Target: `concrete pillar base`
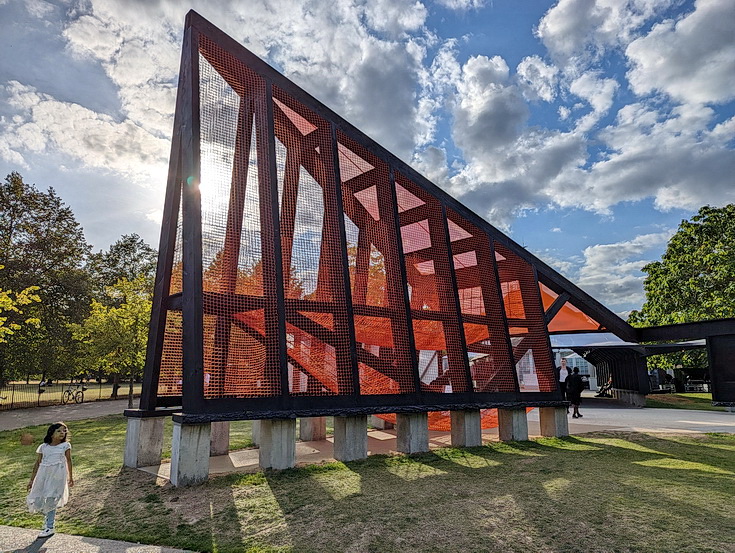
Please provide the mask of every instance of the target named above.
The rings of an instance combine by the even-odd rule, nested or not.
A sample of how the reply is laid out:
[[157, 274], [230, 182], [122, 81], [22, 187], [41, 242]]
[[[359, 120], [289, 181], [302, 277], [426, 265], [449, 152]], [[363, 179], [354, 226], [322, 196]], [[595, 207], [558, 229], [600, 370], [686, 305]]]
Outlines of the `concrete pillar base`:
[[202, 483], [208, 479], [209, 471], [210, 431], [211, 427], [210, 423], [184, 425], [174, 421], [172, 448], [170, 481], [175, 486], [187, 486]]
[[626, 403], [635, 407], [645, 407], [646, 401], [645, 395], [640, 393], [636, 391], [618, 389], [612, 388], [612, 397], [624, 403]]
[[281, 470], [294, 467], [296, 462], [295, 445], [296, 423], [295, 419], [267, 419], [260, 421], [260, 436], [259, 465], [261, 469], [270, 469]]
[[525, 409], [506, 409], [498, 408], [499, 435], [500, 441], [528, 441], [528, 423]]
[[230, 438], [229, 434], [230, 428], [230, 421], [224, 421], [222, 422], [215, 422], [211, 423], [210, 446], [210, 456], [216, 456], [227, 455], [229, 452]]
[[334, 458], [343, 462], [366, 459], [368, 450], [367, 423], [367, 416], [362, 415], [360, 416], [334, 417]]
[[124, 465], [133, 468], [144, 466], [160, 465], [162, 452], [164, 417], [151, 417], [145, 418], [127, 417], [126, 440], [124, 454]]
[[253, 443], [256, 447], [260, 445], [261, 420], [252, 420], [251, 434]]
[[539, 409], [540, 427], [541, 435], [545, 437], [563, 437], [569, 435], [568, 420], [568, 416], [566, 407], [543, 407]]
[[394, 422], [392, 423], [374, 415], [371, 415], [369, 421], [370, 426], [376, 429], [383, 430], [390, 430], [395, 428]]
[[454, 447], [474, 447], [482, 445], [482, 434], [480, 409], [472, 409], [474, 410], [451, 411], [451, 445]]
[[308, 417], [306, 418], [300, 418], [299, 436], [301, 441], [321, 441], [326, 440], [326, 417]]
[[402, 453], [411, 454], [429, 451], [428, 430], [428, 413], [419, 413], [401, 414], [397, 414], [396, 431], [397, 436], [396, 438], [397, 450]]

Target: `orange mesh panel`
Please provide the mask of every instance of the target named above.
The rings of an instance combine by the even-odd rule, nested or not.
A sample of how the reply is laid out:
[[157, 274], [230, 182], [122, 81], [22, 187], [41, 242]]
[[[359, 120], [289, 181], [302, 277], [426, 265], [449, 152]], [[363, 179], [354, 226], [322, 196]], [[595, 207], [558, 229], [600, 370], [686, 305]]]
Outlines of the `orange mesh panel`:
[[[286, 317], [288, 324], [288, 352], [291, 359], [290, 379], [292, 392], [306, 395], [349, 394], [354, 391], [350, 350], [350, 336], [342, 258], [343, 254], [340, 229], [342, 214], [338, 212], [333, 147], [330, 124], [279, 89], [273, 87], [275, 135], [283, 148], [276, 161], [277, 166], [283, 166], [280, 203], [281, 231]], [[303, 384], [310, 379], [316, 380], [320, 385]]]
[[[200, 42], [200, 122], [201, 180], [199, 188], [201, 203], [203, 290], [205, 297], [205, 314], [203, 328], [204, 356], [204, 393], [206, 398], [271, 396], [280, 394], [280, 378], [277, 371], [278, 361], [274, 352], [269, 364], [266, 345], [267, 337], [278, 335], [271, 330], [273, 323], [265, 314], [263, 307], [274, 313], [275, 295], [266, 293], [262, 245], [270, 220], [262, 220], [261, 200], [270, 185], [259, 173], [263, 166], [261, 157], [268, 148], [257, 128], [264, 120], [265, 82], [238, 60], [203, 36]], [[237, 306], [250, 304], [252, 311]]]
[[450, 241], [462, 315], [464, 322], [465, 341], [469, 352], [471, 373], [475, 391], [483, 392], [513, 392], [516, 388], [505, 325], [503, 324], [501, 295], [498, 289], [495, 262], [487, 235], [451, 209], [447, 211], [448, 217]]
[[[567, 301], [548, 324], [548, 332], [578, 331], [596, 331], [601, 330], [600, 324], [592, 318], [588, 316], [582, 311]], [[559, 295], [543, 284], [539, 283], [544, 309], [548, 310]]]
[[182, 359], [183, 351], [182, 347], [183, 329], [183, 322], [181, 312], [168, 311], [166, 318], [166, 323], [163, 344], [158, 389], [158, 396], [179, 396], [182, 392]]
[[[448, 393], [467, 391], [467, 355], [463, 343], [463, 334], [457, 306], [457, 293], [452, 284], [452, 273], [454, 260], [451, 256], [442, 208], [440, 202], [403, 175], [396, 174], [396, 196], [399, 200], [402, 244], [410, 293], [415, 345], [418, 353], [420, 379], [431, 391]], [[467, 233], [453, 224], [449, 230], [449, 238], [464, 238]]]
[[361, 393], [365, 395], [404, 393], [414, 391], [415, 368], [408, 337], [405, 299], [394, 212], [401, 207], [393, 205], [389, 167], [360, 145], [338, 131], [338, 149], [343, 201], [351, 295], [354, 308], [354, 319]]
[[500, 243], [495, 242], [496, 259], [509, 327], [520, 392], [551, 392], [557, 390], [557, 384], [547, 336], [543, 309], [537, 281], [532, 267]]

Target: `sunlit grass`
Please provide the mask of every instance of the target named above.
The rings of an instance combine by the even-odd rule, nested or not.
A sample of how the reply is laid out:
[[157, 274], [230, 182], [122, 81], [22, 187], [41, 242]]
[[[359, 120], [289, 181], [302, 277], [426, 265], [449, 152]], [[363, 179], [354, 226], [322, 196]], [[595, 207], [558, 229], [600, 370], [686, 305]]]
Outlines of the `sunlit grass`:
[[[225, 475], [194, 488], [175, 488], [143, 472], [121, 468], [125, 423], [120, 416], [70, 423], [77, 484], [71, 502], [58, 514], [59, 531], [223, 553], [248, 551], [289, 552], [373, 551], [378, 552], [524, 551], [587, 552], [629, 551], [659, 553], [731, 551], [735, 495], [735, 436], [726, 434], [655, 436], [633, 433], [611, 433], [498, 444], [468, 449], [446, 448], [415, 456], [376, 456], [354, 463], [327, 463], [279, 472]], [[41, 517], [24, 512], [25, 483], [32, 467], [35, 448], [47, 427], [41, 426], [0, 433], [0, 523], [37, 528]], [[238, 421], [231, 426], [232, 444], [251, 444], [251, 423]], [[34, 445], [20, 446], [20, 435], [26, 432], [33, 434]]]
[[725, 411], [724, 407], [712, 405], [712, 397], [711, 393], [682, 393], [660, 394], [648, 395], [646, 398], [646, 407], [657, 408], [665, 408], [688, 409], [714, 411]]

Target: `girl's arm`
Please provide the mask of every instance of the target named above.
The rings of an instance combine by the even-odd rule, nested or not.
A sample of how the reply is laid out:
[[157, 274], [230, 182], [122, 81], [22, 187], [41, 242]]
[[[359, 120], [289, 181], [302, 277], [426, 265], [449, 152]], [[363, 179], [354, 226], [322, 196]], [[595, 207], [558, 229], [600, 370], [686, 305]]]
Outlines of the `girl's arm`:
[[29, 482], [26, 489], [30, 491], [31, 488], [38, 470], [38, 468], [42, 459], [42, 454], [38, 453], [37, 456]]
[[67, 449], [65, 452], [66, 459], [67, 463], [68, 475], [68, 483], [71, 488], [74, 484], [74, 482], [72, 472], [72, 465], [71, 450]]

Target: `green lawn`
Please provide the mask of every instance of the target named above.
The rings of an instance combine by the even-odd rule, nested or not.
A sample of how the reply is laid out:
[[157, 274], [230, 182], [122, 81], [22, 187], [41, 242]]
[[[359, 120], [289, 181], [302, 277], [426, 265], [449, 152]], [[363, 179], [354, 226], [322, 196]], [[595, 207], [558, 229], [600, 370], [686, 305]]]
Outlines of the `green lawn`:
[[711, 393], [672, 393], [670, 394], [655, 394], [646, 396], [646, 407], [663, 408], [694, 409], [698, 410], [719, 411], [725, 411], [724, 407], [712, 405], [712, 397]]
[[[252, 551], [327, 552], [589, 552], [732, 552], [735, 523], [735, 435], [678, 436], [612, 433], [514, 443], [462, 450], [446, 449], [418, 456], [375, 456], [364, 462], [326, 464], [275, 473], [224, 476], [197, 487], [176, 489], [143, 472], [121, 468], [125, 423], [119, 416], [70, 423], [77, 484], [70, 503], [60, 511], [58, 529], [62, 532], [175, 546], [199, 551], [234, 552]], [[41, 517], [25, 513], [25, 485], [33, 464], [35, 445], [20, 446], [21, 434], [30, 432], [38, 443], [46, 427], [34, 427], [0, 434], [0, 524], [39, 527]], [[249, 423], [233, 423], [233, 445], [249, 444]]]

